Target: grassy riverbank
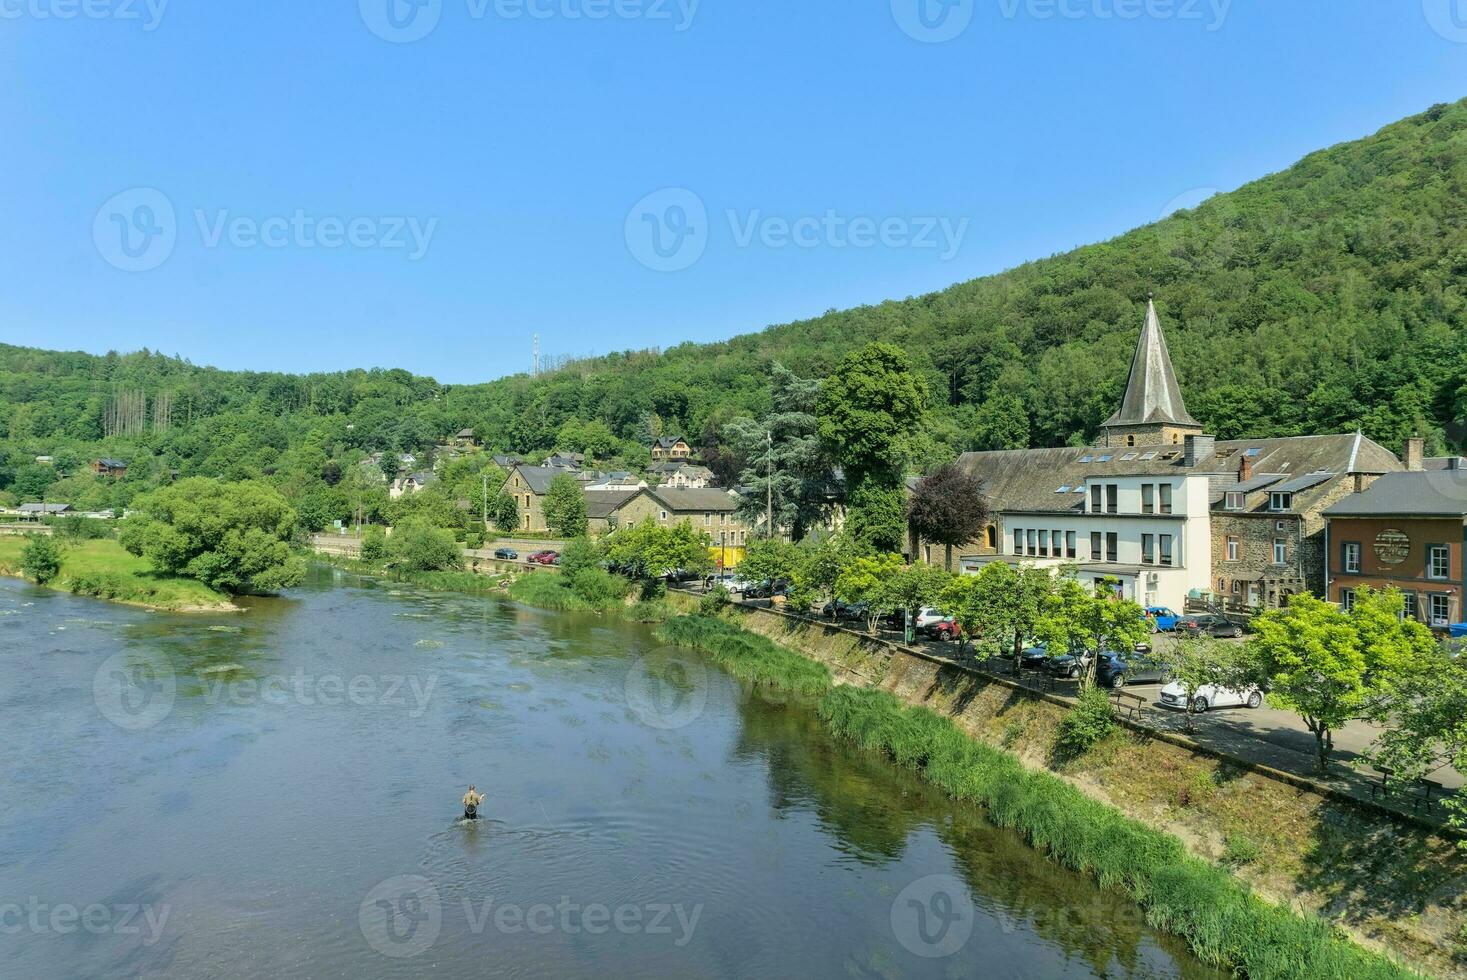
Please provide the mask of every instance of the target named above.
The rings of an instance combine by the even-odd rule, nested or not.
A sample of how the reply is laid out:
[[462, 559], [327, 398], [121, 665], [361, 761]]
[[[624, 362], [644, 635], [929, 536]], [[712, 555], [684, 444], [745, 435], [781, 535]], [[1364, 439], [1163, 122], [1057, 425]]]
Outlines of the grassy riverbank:
[[981, 805], [995, 824], [1014, 829], [1057, 862], [1098, 882], [1102, 887], [1124, 891], [1145, 909], [1148, 921], [1185, 939], [1204, 962], [1257, 978], [1373, 978], [1417, 976], [1406, 968], [1355, 944], [1324, 921], [1264, 901], [1223, 868], [1188, 854], [1181, 839], [1132, 819], [1049, 773], [1028, 769], [1014, 755], [970, 738], [951, 721], [925, 708], [907, 707], [887, 691], [834, 685], [825, 667], [724, 620], [695, 615], [668, 620], [658, 632], [669, 643], [700, 649], [741, 679], [810, 700], [831, 732], [922, 775], [956, 799]]
[[[228, 597], [193, 579], [163, 575], [153, 571], [149, 562], [128, 552], [114, 539], [98, 539], [69, 543], [61, 542], [64, 552], [60, 574], [47, 587], [125, 604], [176, 612], [216, 612], [237, 610]], [[0, 537], [0, 574], [21, 578], [21, 554], [27, 541], [23, 537]]]
[[351, 572], [415, 585], [433, 591], [449, 591], [481, 596], [504, 594], [505, 575], [488, 576], [466, 571], [412, 571], [390, 568], [382, 563], [364, 561], [339, 555], [318, 552], [313, 555], [314, 560]]

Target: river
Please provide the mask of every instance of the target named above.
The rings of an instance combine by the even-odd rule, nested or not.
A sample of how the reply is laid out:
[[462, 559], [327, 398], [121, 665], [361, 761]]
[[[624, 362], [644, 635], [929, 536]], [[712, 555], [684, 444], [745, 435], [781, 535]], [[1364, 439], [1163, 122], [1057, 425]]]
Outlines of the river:
[[[0, 580], [0, 708], [6, 744], [0, 763], [0, 973], [10, 977], [770, 977], [1214, 977], [1177, 942], [1147, 928], [1133, 904], [1100, 891], [880, 759], [831, 741], [806, 705], [771, 703], [707, 666], [698, 654], [661, 647], [646, 627], [375, 581], [318, 566], [303, 587], [234, 615], [164, 616]], [[472, 782], [488, 795], [481, 820], [463, 821], [458, 799]]]

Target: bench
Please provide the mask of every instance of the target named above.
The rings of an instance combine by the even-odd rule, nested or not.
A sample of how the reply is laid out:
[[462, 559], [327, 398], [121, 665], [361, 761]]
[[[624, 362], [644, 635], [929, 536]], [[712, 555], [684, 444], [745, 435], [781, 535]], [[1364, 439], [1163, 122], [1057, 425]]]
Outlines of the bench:
[[1378, 779], [1370, 784], [1371, 795], [1372, 799], [1384, 796], [1389, 796], [1393, 790], [1391, 781], [1395, 773], [1393, 769], [1382, 767]]
[[[1413, 812], [1424, 808], [1427, 813], [1434, 813], [1434, 804], [1444, 796], [1445, 788], [1440, 782], [1422, 778], [1409, 785], [1416, 790], [1411, 800]], [[1378, 779], [1370, 783], [1371, 798], [1390, 797], [1402, 788], [1400, 781], [1396, 779], [1395, 770], [1382, 766]]]
[[1134, 722], [1139, 721], [1147, 700], [1141, 696], [1122, 691], [1113, 691], [1111, 697], [1113, 710], [1116, 717]]
[[1434, 794], [1436, 799], [1440, 799], [1444, 790], [1443, 784], [1424, 778], [1417, 781], [1416, 785], [1419, 791], [1413, 801], [1413, 811], [1423, 807], [1429, 813], [1433, 812]]

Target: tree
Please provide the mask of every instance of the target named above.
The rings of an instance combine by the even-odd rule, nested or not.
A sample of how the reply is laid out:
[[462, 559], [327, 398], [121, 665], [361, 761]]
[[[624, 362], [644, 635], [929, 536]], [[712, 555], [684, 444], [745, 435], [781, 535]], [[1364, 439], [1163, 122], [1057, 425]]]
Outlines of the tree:
[[953, 548], [975, 540], [982, 534], [989, 518], [981, 480], [952, 463], [939, 468], [918, 482], [907, 504], [907, 520], [917, 536], [943, 545], [945, 550], [944, 567], [951, 573]]
[[132, 503], [136, 513], [125, 521], [120, 541], [131, 553], [143, 556], [160, 572], [194, 578], [213, 588], [233, 594], [271, 594], [299, 583], [305, 574], [305, 560], [291, 551], [291, 541], [297, 526], [296, 513], [274, 487], [256, 481], [230, 482], [195, 476], [141, 496]]
[[63, 558], [63, 549], [49, 536], [37, 534], [27, 536], [27, 542], [21, 553], [21, 570], [25, 576], [40, 585], [44, 585], [52, 581], [60, 574]]
[[697, 530], [686, 520], [673, 527], [661, 527], [650, 517], [637, 524], [619, 529], [604, 542], [606, 557], [621, 570], [638, 579], [651, 580], [676, 571], [698, 576], [704, 575], [712, 566], [708, 534]]
[[383, 528], [379, 525], [371, 525], [366, 528], [361, 541], [360, 550], [360, 559], [367, 562], [377, 562], [386, 559], [388, 555], [387, 537]]
[[490, 497], [489, 506], [489, 514], [491, 522], [502, 532], [510, 533], [516, 531], [519, 526], [519, 513], [518, 506], [513, 496], [502, 491]]
[[873, 474], [862, 477], [848, 492], [845, 529], [857, 546], [870, 552], [898, 552], [906, 545], [906, 505], [904, 492], [899, 484], [893, 486], [879, 476]]
[[923, 564], [911, 564], [886, 579], [879, 591], [881, 606], [886, 610], [906, 613], [910, 620], [920, 609], [937, 604], [952, 577], [949, 573], [934, 566]]
[[834, 583], [834, 594], [842, 603], [867, 603], [868, 629], [874, 631], [877, 620], [893, 608], [890, 603], [892, 597], [886, 591], [886, 585], [889, 579], [898, 574], [904, 566], [902, 556], [891, 552], [857, 556], [841, 572]]
[[745, 556], [739, 566], [739, 575], [749, 581], [777, 580], [781, 579], [793, 583], [798, 577], [809, 553], [798, 545], [775, 538], [755, 541], [748, 546]]
[[587, 568], [599, 568], [603, 559], [602, 548], [588, 537], [582, 536], [568, 541], [561, 551], [560, 566], [563, 574], [570, 575]]
[[561, 473], [554, 477], [548, 486], [543, 504], [544, 517], [548, 528], [555, 533], [569, 537], [584, 536], [588, 531], [588, 524], [585, 495], [582, 484], [570, 473]]
[[394, 533], [388, 540], [389, 565], [395, 568], [411, 571], [461, 570], [463, 566], [463, 552], [451, 533], [421, 520], [411, 520], [394, 528]]
[[1251, 666], [1244, 645], [1225, 643], [1211, 637], [1185, 638], [1158, 651], [1158, 659], [1165, 663], [1170, 679], [1182, 687], [1186, 698], [1186, 727], [1190, 733], [1193, 729], [1194, 704], [1198, 693], [1204, 686], [1211, 685], [1240, 690], [1252, 686]]
[[997, 392], [984, 400], [974, 412], [972, 438], [974, 447], [981, 451], [1020, 449], [1028, 447], [1030, 435], [1029, 415], [1022, 400], [1016, 395], [1005, 392]]
[[[1045, 600], [1043, 609], [1035, 627], [1036, 634], [1053, 646], [1062, 649], [1080, 647], [1097, 653], [1107, 649], [1128, 651], [1149, 638], [1151, 627], [1140, 606], [1133, 601], [1118, 598], [1112, 593], [1081, 584], [1071, 571], [1061, 574]], [[1093, 685], [1098, 658], [1092, 657], [1080, 680], [1082, 689]]]
[[1030, 565], [1011, 566], [1001, 560], [985, 565], [977, 575], [961, 575], [951, 580], [943, 595], [943, 603], [952, 613], [966, 636], [981, 640], [1001, 654], [1007, 651], [1014, 657], [1016, 673], [1026, 639], [1034, 635], [1054, 583], [1050, 571]]
[[[836, 489], [833, 463], [818, 435], [816, 413], [821, 387], [818, 380], [799, 378], [776, 362], [771, 369], [771, 411], [760, 419], [739, 416], [726, 423], [721, 433], [739, 458], [747, 462], [738, 479], [748, 492], [740, 498], [739, 516], [753, 527], [762, 527], [765, 537], [776, 535], [779, 528], [787, 528], [791, 538], [799, 542], [811, 528], [819, 525], [830, 512]], [[767, 527], [767, 509], [772, 509], [774, 529]]]
[[906, 353], [894, 345], [874, 342], [845, 356], [822, 388], [817, 407], [817, 431], [845, 469], [847, 479], [858, 482], [869, 474], [881, 474], [888, 483], [897, 482], [906, 465], [912, 438], [924, 421], [927, 405], [927, 391], [922, 377], [914, 370]]

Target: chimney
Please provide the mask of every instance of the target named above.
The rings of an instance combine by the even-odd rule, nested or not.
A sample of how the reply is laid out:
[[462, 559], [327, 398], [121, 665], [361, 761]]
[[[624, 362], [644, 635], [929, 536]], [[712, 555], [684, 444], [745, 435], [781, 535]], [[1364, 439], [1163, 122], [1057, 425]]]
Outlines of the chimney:
[[1184, 465], [1188, 467], [1194, 467], [1213, 456], [1215, 451], [1215, 438], [1209, 435], [1197, 434], [1190, 434], [1185, 437], [1184, 448]]
[[1421, 472], [1424, 467], [1424, 438], [1417, 436], [1406, 439], [1403, 456], [1403, 462], [1406, 470], [1412, 472]]
[[1360, 473], [1358, 472], [1353, 475], [1354, 484], [1353, 489], [1353, 493], [1362, 493], [1369, 488], [1372, 483], [1378, 478], [1377, 474]]
[[1253, 474], [1253, 460], [1245, 452], [1240, 460], [1238, 471], [1238, 481], [1242, 483], [1250, 480]]

